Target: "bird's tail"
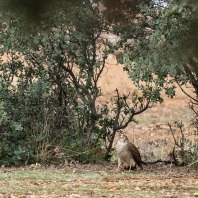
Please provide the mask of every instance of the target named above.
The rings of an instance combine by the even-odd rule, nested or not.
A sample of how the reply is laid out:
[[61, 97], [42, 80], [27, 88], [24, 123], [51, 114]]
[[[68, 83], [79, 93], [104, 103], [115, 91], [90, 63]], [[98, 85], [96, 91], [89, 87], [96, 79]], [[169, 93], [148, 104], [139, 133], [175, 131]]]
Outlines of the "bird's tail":
[[149, 165], [147, 163], [141, 160], [141, 163], [145, 165], [145, 166]]

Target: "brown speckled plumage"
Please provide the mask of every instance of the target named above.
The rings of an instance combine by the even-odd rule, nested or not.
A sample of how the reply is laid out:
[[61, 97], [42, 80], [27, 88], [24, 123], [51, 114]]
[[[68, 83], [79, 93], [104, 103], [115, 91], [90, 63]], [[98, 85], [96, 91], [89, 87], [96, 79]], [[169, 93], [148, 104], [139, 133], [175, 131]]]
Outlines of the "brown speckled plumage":
[[141, 158], [140, 154], [136, 146], [130, 142], [129, 143], [128, 137], [122, 134], [120, 137], [120, 138], [115, 147], [118, 158], [118, 170], [123, 162], [125, 166], [129, 166], [130, 170], [133, 168], [136, 168], [136, 164], [142, 169], [143, 169], [142, 164], [143, 164], [147, 165], [141, 160]]

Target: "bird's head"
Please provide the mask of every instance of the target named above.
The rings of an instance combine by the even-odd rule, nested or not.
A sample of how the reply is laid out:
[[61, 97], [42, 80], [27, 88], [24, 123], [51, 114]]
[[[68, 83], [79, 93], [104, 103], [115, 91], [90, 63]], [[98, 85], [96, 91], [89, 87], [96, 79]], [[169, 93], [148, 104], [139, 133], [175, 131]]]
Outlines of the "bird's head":
[[124, 143], [129, 142], [128, 137], [126, 135], [122, 134], [121, 133], [119, 141]]

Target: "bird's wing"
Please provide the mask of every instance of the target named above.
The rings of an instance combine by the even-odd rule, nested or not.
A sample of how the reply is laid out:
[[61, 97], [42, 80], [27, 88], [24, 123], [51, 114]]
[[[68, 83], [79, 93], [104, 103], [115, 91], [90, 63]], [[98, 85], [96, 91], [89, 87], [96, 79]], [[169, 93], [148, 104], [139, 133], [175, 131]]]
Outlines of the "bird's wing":
[[127, 149], [130, 153], [137, 165], [142, 168], [142, 164], [141, 166], [142, 163], [141, 156], [139, 151], [135, 145], [129, 142], [129, 143], [126, 144]]

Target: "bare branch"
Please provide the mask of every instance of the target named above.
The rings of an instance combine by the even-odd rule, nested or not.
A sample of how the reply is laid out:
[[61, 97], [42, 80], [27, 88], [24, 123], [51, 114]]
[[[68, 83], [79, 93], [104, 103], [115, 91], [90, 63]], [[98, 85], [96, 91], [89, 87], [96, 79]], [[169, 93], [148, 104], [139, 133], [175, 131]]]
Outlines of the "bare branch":
[[185, 94], [191, 99], [197, 103], [198, 103], [198, 100], [194, 98], [185, 91], [176, 78], [175, 79], [175, 80], [178, 85], [184, 94]]

